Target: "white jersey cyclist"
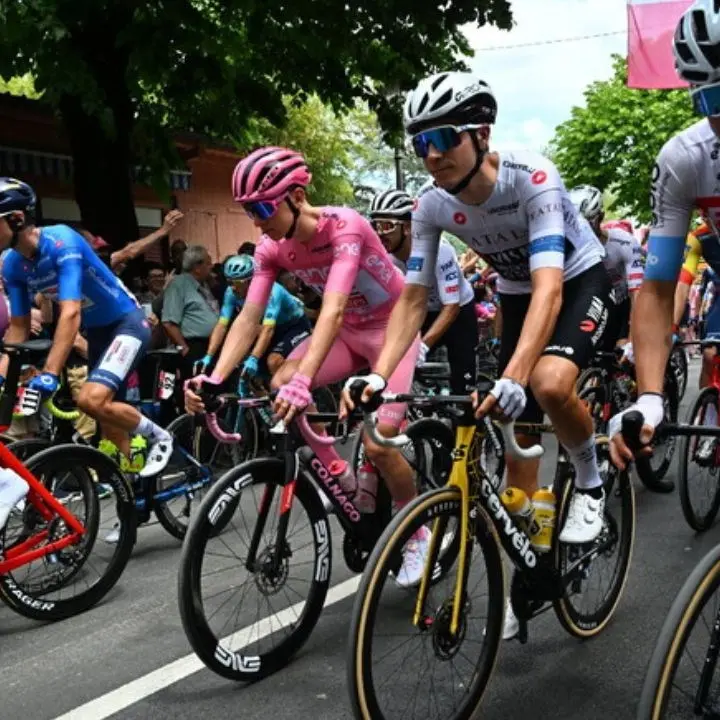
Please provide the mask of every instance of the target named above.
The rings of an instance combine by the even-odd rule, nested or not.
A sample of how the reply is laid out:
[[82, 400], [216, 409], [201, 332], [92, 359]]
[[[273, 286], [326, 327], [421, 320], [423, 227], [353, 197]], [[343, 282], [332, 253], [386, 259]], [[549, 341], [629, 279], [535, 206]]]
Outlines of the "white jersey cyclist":
[[[720, 228], [720, 139], [713, 130], [707, 119], [703, 119], [670, 139], [660, 151], [652, 175], [651, 195], [652, 223], [648, 244], [648, 253], [645, 274], [648, 279], [675, 281], [683, 260], [688, 230], [692, 213], [695, 208], [700, 209], [713, 229]], [[704, 244], [703, 251], [706, 261], [716, 272], [720, 271], [720, 248], [708, 248]]]
[[642, 250], [638, 241], [633, 235], [618, 227], [613, 227], [606, 230], [607, 238], [605, 249], [607, 254], [604, 263], [611, 280], [615, 302], [619, 305], [629, 298], [629, 294], [639, 289], [644, 275]]
[[[450, 243], [444, 238], [440, 240], [432, 285], [430, 289], [428, 300], [428, 312], [439, 312], [444, 305], [457, 304], [463, 307], [474, 300], [474, 293], [472, 287], [462, 272], [456, 252]], [[400, 269], [403, 274], [407, 274], [407, 264], [393, 255], [393, 263]]]
[[[686, 239], [693, 210], [699, 209], [717, 236], [720, 218], [720, 8], [714, 0], [696, 0], [681, 16], [674, 35], [673, 48], [678, 75], [690, 85], [690, 95], [695, 111], [705, 117], [668, 140], [659, 153], [651, 175], [651, 207], [652, 217], [644, 281], [635, 303], [633, 338], [639, 393], [638, 402], [625, 411], [638, 410], [643, 414], [646, 424], [654, 429], [661, 422], [664, 413], [663, 400], [664, 371], [670, 349], [675, 292], [686, 246]], [[633, 455], [619, 434], [623, 412], [611, 418], [609, 426], [612, 459], [621, 467]], [[703, 254], [711, 269], [720, 269], [720, 252], [715, 256], [712, 242]]]
[[580, 218], [570, 200], [557, 170], [551, 161], [532, 151], [517, 151], [501, 155], [495, 188], [487, 202], [477, 206], [467, 205], [440, 187], [430, 186], [419, 194], [412, 218], [413, 250], [408, 263], [407, 283], [431, 285], [441, 231], [445, 230], [457, 235], [498, 273], [498, 292], [505, 294], [527, 294], [531, 292], [531, 272], [543, 267], [563, 268], [565, 281], [576, 277], [595, 265], [604, 257], [604, 250], [587, 223]]

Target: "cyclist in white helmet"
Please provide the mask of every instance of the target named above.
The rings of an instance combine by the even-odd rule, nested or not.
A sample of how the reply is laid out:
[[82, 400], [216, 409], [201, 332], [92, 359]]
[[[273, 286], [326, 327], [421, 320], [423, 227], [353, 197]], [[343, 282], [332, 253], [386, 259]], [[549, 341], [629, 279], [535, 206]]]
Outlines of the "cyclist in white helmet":
[[570, 190], [569, 195], [571, 200], [580, 213], [587, 221], [606, 250], [604, 262], [612, 283], [614, 305], [610, 311], [610, 316], [604, 342], [604, 349], [611, 350], [617, 343], [626, 347], [626, 356], [632, 361], [632, 345], [628, 343], [631, 306], [632, 299], [641, 284], [643, 276], [643, 261], [641, 248], [634, 236], [619, 226], [603, 229], [604, 207], [602, 192], [596, 187], [589, 185], [580, 185]]
[[[382, 389], [424, 322], [442, 231], [448, 231], [459, 237], [496, 271], [503, 318], [500, 359], [501, 377], [476, 412], [479, 417], [491, 412], [502, 418], [538, 421], [547, 412], [575, 467], [576, 485], [560, 540], [567, 543], [591, 543], [603, 528], [604, 492], [596, 458], [592, 419], [574, 390], [578, 374], [590, 361], [607, 325], [611, 285], [602, 260], [605, 252], [587, 223], [580, 219], [551, 160], [531, 151], [498, 153], [489, 149], [490, 130], [496, 119], [497, 103], [489, 86], [470, 72], [444, 72], [424, 79], [406, 98], [403, 122], [415, 148], [435, 182], [422, 193], [412, 214], [412, 246], [404, 292], [393, 310], [382, 353], [366, 380], [365, 397]], [[509, 482], [532, 494], [537, 486], [538, 461], [518, 461], [508, 458]], [[517, 633], [517, 621], [506, 616], [505, 638]]]
[[637, 403], [611, 419], [609, 426], [611, 456], [617, 465], [623, 468], [632, 455], [619, 432], [623, 413], [638, 409], [645, 419], [641, 440], [648, 443], [663, 417], [663, 391], [665, 371], [672, 344], [673, 313], [676, 288], [685, 252], [687, 235], [693, 210], [701, 210], [712, 232], [702, 246], [704, 258], [711, 269], [720, 274], [720, 179], [720, 44], [720, 7], [712, 0], [696, 0], [683, 14], [676, 28], [673, 44], [677, 73], [690, 84], [690, 95], [694, 108], [702, 119], [669, 139], [659, 153], [651, 175], [651, 202], [652, 218], [644, 280], [633, 307], [633, 340], [639, 395]]
[[[477, 321], [474, 306], [474, 293], [470, 284], [461, 271], [456, 253], [451, 244], [442, 238], [440, 245], [428, 302], [428, 313], [421, 330], [421, 347], [416, 366], [423, 365], [431, 348], [446, 346], [451, 373], [451, 389], [454, 394], [466, 394], [475, 389], [476, 375], [476, 348], [479, 342]], [[384, 246], [392, 256], [394, 264], [405, 274], [411, 250], [411, 213], [414, 201], [409, 194], [401, 190], [391, 189], [378, 194], [373, 199], [369, 212], [372, 226]]]

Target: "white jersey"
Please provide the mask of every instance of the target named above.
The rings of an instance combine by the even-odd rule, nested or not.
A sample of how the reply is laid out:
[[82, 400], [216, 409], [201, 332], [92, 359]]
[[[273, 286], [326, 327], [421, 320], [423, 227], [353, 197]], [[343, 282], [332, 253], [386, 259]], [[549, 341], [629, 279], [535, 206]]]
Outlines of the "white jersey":
[[[644, 275], [650, 280], [676, 281], [682, 262], [691, 215], [695, 208], [700, 209], [707, 218], [712, 229], [720, 229], [720, 139], [714, 133], [707, 119], [703, 119], [671, 138], [662, 148], [656, 160], [652, 175], [651, 198], [652, 222], [648, 242], [648, 253]], [[713, 269], [720, 270], [720, 249], [715, 241], [703, 243], [704, 258]]]
[[531, 273], [537, 269], [550, 267], [564, 269], [564, 280], [570, 280], [600, 262], [605, 254], [604, 248], [585, 219], [579, 214], [570, 200], [556, 167], [550, 160], [535, 152], [523, 151], [501, 154], [497, 179], [491, 197], [481, 205], [466, 205], [452, 195], [433, 185], [428, 187], [418, 195], [412, 215], [412, 248], [406, 280], [408, 284], [431, 286], [441, 231], [446, 230], [459, 237], [498, 273], [498, 292], [510, 294], [527, 294], [531, 292]]
[[[474, 300], [474, 293], [470, 284], [462, 273], [456, 253], [451, 244], [442, 238], [439, 244], [433, 283], [430, 287], [428, 302], [428, 310], [432, 312], [440, 311], [444, 305], [458, 304], [462, 307]], [[397, 258], [393, 256], [393, 263], [405, 274], [407, 270], [406, 264]]]
[[618, 304], [622, 302], [628, 297], [628, 293], [636, 291], [640, 287], [643, 277], [643, 263], [641, 247], [633, 235], [618, 227], [614, 227], [606, 230], [608, 238], [605, 245], [606, 255], [604, 262], [612, 283], [615, 302]]

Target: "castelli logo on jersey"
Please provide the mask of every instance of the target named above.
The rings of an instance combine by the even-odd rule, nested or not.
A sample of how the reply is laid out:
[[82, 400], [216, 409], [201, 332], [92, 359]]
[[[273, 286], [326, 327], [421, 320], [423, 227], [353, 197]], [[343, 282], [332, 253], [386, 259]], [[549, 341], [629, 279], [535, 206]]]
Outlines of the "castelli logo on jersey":
[[536, 185], [542, 184], [546, 181], [547, 177], [547, 173], [541, 170], [538, 170], [532, 174], [531, 178], [531, 182]]
[[464, 225], [467, 221], [467, 218], [464, 213], [458, 212], [456, 214], [455, 212], [453, 219], [456, 224], [460, 225]]

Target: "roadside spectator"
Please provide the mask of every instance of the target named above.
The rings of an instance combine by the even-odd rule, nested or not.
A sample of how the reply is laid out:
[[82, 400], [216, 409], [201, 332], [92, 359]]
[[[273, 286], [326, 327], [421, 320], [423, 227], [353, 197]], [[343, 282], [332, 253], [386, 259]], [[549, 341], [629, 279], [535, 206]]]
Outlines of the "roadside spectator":
[[[121, 274], [129, 262], [140, 256], [159, 240], [168, 235], [171, 231], [183, 218], [183, 213], [178, 210], [172, 210], [165, 216], [162, 226], [157, 230], [143, 238], [128, 243], [122, 248], [113, 252], [111, 247], [103, 238], [94, 235], [86, 230], [80, 230], [80, 232], [95, 250], [98, 255], [117, 275]], [[184, 245], [183, 241], [174, 241], [173, 246], [179, 242]]]
[[167, 284], [175, 277], [179, 276], [182, 272], [183, 256], [187, 248], [187, 245], [184, 240], [178, 239], [172, 243], [170, 250], [170, 255], [171, 269], [167, 276], [166, 283]]
[[[212, 268], [212, 261], [206, 249], [200, 245], [192, 245], [185, 251], [182, 262], [183, 272], [172, 280], [165, 290], [162, 314], [162, 324], [171, 342], [181, 348], [182, 361], [180, 365], [180, 369], [183, 381], [193, 376], [193, 364], [206, 354], [209, 338], [219, 316], [219, 306], [210, 289], [208, 282]], [[179, 393], [182, 394], [182, 382]]]

